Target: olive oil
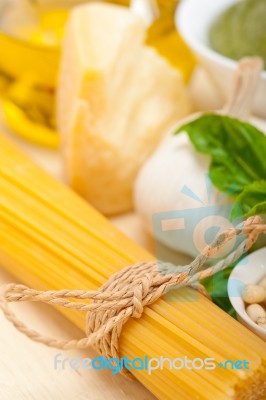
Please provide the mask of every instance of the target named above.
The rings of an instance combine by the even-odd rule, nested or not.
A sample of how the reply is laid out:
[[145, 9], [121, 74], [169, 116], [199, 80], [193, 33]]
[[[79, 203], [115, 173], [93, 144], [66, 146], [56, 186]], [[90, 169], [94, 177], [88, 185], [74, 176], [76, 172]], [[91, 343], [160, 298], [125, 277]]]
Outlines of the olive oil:
[[150, 27], [148, 31], [147, 44], [148, 44], [156, 48], [158, 52], [168, 60], [171, 65], [180, 70], [186, 83], [189, 79], [195, 66], [195, 61], [194, 57], [177, 31], [175, 25], [175, 20], [174, 20], [176, 8], [178, 5], [178, 0], [157, 0], [158, 13], [158, 17]]
[[60, 45], [64, 31], [64, 27], [68, 14], [68, 9], [56, 9], [37, 12], [20, 7], [13, 8], [10, 2], [10, 7], [4, 8], [0, 14], [0, 45], [1, 53], [5, 55], [0, 60], [0, 94], [4, 117], [8, 126], [14, 131], [25, 138], [41, 145], [52, 147], [57, 147], [59, 143], [59, 136], [56, 131], [55, 122], [55, 91], [60, 55]]

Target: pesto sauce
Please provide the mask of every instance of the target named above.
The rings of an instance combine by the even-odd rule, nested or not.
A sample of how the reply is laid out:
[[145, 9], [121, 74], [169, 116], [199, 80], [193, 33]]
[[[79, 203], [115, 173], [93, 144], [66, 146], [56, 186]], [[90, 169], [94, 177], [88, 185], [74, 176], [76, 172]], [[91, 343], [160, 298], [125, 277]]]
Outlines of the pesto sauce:
[[238, 60], [245, 56], [258, 56], [262, 57], [266, 67], [266, 0], [242, 0], [229, 8], [215, 20], [209, 31], [209, 39], [211, 48], [223, 55], [235, 60]]

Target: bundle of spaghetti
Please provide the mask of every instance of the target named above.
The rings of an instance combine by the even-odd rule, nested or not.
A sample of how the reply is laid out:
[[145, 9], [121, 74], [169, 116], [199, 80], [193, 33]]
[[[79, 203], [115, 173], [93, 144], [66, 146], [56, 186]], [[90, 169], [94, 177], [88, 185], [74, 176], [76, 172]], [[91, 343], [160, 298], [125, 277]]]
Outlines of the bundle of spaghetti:
[[[37, 166], [8, 140], [0, 135], [0, 264], [24, 283], [40, 290], [79, 289], [94, 290], [104, 283], [117, 270], [140, 261], [152, 261], [154, 257], [134, 243], [77, 195]], [[167, 400], [219, 400], [234, 399], [239, 400], [266, 399], [266, 347], [264, 342], [204, 297], [190, 288], [184, 288], [176, 291], [173, 302], [163, 297], [145, 309], [140, 320], [132, 319], [124, 326], [120, 341], [121, 358], [126, 355], [130, 360], [136, 357], [157, 357], [199, 359], [214, 358], [217, 368], [210, 371], [203, 369], [171, 369], [169, 363], [165, 362], [162, 369], [158, 369], [151, 374], [144, 370], [131, 371], [157, 398]], [[77, 311], [60, 309], [71, 321], [84, 330], [85, 326], [84, 314]], [[250, 369], [221, 368], [217, 365], [228, 360], [248, 360]]]

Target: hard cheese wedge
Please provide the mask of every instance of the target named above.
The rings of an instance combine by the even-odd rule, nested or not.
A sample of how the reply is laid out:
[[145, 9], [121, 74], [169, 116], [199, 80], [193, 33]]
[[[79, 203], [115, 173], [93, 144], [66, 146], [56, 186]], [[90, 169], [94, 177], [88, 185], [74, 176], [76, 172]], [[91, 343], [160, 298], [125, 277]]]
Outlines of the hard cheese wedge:
[[129, 210], [132, 205], [132, 187], [139, 168], [154, 150], [171, 125], [190, 111], [190, 105], [179, 73], [152, 49], [144, 45], [146, 29], [142, 21], [127, 8], [118, 6], [92, 3], [75, 8], [69, 19], [63, 50], [57, 105], [58, 126], [62, 139], [62, 146], [66, 169], [67, 178], [71, 186], [96, 207], [106, 214], [113, 214]]

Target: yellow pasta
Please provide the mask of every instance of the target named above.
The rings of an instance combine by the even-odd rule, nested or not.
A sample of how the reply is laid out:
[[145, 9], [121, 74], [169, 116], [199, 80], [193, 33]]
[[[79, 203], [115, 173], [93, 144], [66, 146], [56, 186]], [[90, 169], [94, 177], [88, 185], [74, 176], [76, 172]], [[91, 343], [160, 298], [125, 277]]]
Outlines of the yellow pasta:
[[[141, 260], [148, 261], [153, 259], [152, 255], [134, 243], [115, 228], [106, 219], [70, 190], [43, 171], [17, 149], [4, 137], [0, 136], [0, 259], [1, 265], [26, 284], [38, 289], [95, 289], [104, 283], [108, 277], [119, 269]], [[153, 305], [146, 308], [140, 320], [131, 319], [124, 327], [120, 342], [121, 357], [125, 355], [129, 358], [140, 357], [198, 358], [213, 357], [217, 364], [228, 359], [237, 360], [247, 360], [250, 364], [250, 370], [224, 369], [218, 367], [211, 371], [205, 370], [171, 369], [167, 363], [160, 369], [156, 370], [150, 375], [145, 371], [132, 371], [135, 376], [160, 399], [167, 400], [252, 400], [266, 400], [266, 344], [200, 294], [195, 301], [195, 292], [191, 289], [187, 288], [178, 291], [174, 303], [162, 298]], [[77, 311], [60, 310], [81, 329], [85, 329], [84, 314]]]

